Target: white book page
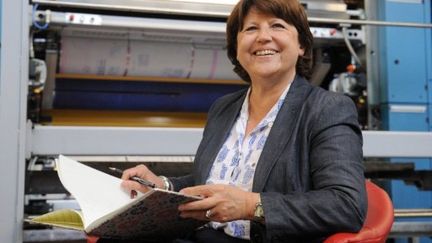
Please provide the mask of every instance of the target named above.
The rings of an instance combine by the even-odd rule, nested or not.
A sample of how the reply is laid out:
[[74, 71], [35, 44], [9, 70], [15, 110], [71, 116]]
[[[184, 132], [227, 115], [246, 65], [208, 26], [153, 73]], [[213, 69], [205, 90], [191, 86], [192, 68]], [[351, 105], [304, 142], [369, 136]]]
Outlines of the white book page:
[[84, 225], [85, 228], [97, 219], [118, 209], [132, 201], [136, 200], [141, 197], [139, 196], [134, 199], [130, 199], [130, 194], [119, 186], [122, 180], [120, 179], [80, 163], [62, 155], [60, 155], [57, 164], [57, 171], [63, 185], [77, 200], [82, 210]]
[[108, 220], [113, 218], [114, 216], [124, 212], [131, 207], [131, 205], [137, 204], [138, 203], [142, 200], [146, 200], [144, 199], [149, 196], [153, 193], [154, 193], [156, 189], [151, 189], [153, 190], [150, 190], [146, 193], [139, 196], [137, 197], [141, 198], [135, 202], [130, 204], [126, 204], [107, 214], [102, 217], [98, 218], [88, 225], [88, 227], [85, 227], [85, 232], [88, 233], [89, 233], [96, 228], [100, 226], [100, 225]]

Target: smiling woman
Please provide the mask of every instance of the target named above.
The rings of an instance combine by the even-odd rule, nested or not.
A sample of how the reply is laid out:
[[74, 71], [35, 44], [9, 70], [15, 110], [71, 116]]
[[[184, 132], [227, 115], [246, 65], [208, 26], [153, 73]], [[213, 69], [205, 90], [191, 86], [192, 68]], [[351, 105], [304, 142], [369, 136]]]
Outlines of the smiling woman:
[[298, 42], [304, 53], [298, 57], [298, 60], [296, 64], [296, 72], [300, 75], [306, 78], [310, 78], [312, 61], [312, 57], [313, 37], [308, 24], [307, 16], [303, 8], [299, 2], [291, 0], [289, 1], [280, 0], [278, 1], [242, 1], [242, 4], [237, 4], [230, 16], [227, 23], [227, 48], [229, 58], [235, 67], [235, 71], [246, 81], [250, 81], [249, 75], [240, 64], [237, 58], [238, 37], [244, 30], [247, 19], [247, 16], [251, 10], [257, 14], [265, 15], [274, 19], [278, 19], [283, 22], [283, 24], [293, 27], [297, 33]]
[[[187, 176], [169, 178], [171, 189], [192, 195], [201, 195], [204, 199], [180, 205], [180, 217], [209, 221], [206, 226], [188, 234], [185, 238], [177, 242], [309, 242], [319, 242], [335, 232], [357, 232], [364, 222], [367, 205], [362, 158], [362, 135], [357, 119], [357, 110], [351, 99], [310, 85], [306, 80], [309, 76], [312, 50], [312, 38], [304, 9], [297, 0], [241, 0], [235, 7], [227, 22], [227, 47], [228, 55], [238, 75], [251, 84], [248, 88], [225, 96], [217, 100], [210, 109], [202, 140], [195, 156], [193, 173]], [[125, 189], [144, 191], [148, 189], [128, 179], [135, 176], [151, 181], [159, 187], [164, 188], [164, 181], [143, 165], [125, 171], [123, 175]]]
[[252, 8], [249, 12], [244, 21], [243, 26], [237, 36], [237, 59], [253, 81], [252, 86], [259, 82], [264, 82], [259, 85], [265, 85], [265, 83], [270, 81], [279, 82], [280, 79], [286, 82], [282, 85], [286, 87], [288, 82], [293, 80], [296, 72], [295, 68], [298, 56], [303, 56], [304, 50], [300, 45], [298, 39], [298, 33], [295, 27], [289, 24], [282, 19], [276, 18], [271, 15], [261, 13], [256, 8]]

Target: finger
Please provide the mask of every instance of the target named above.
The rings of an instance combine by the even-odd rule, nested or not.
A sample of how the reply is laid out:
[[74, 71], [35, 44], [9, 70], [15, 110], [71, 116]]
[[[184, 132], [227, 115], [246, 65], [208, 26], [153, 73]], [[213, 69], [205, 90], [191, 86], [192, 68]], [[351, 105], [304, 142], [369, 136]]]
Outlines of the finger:
[[180, 213], [180, 217], [185, 218], [191, 218], [196, 219], [202, 221], [211, 221], [211, 216], [212, 215], [207, 215], [210, 216], [210, 217], [206, 217], [206, 211], [208, 210], [200, 210], [196, 211], [185, 211]]
[[213, 221], [222, 223], [232, 221], [233, 217], [232, 213], [228, 213], [227, 210], [221, 211], [222, 210], [221, 207], [217, 206], [215, 206], [215, 207], [211, 209], [211, 213], [209, 218]]
[[199, 185], [201, 186], [197, 186], [185, 188], [179, 192], [187, 195], [192, 195], [209, 196], [210, 194], [210, 190], [208, 186], [204, 185]]
[[145, 165], [139, 165], [132, 168], [130, 168], [124, 171], [123, 172], [121, 179], [126, 180], [134, 176], [143, 177], [147, 174], [149, 170], [148, 169]]
[[122, 180], [121, 186], [126, 189], [130, 191], [135, 190], [135, 191], [139, 191], [144, 193], [148, 191], [150, 189], [147, 187], [142, 185], [137, 182], [130, 180], [124, 180], [123, 182]]
[[131, 200], [132, 199], [136, 197], [137, 195], [137, 191], [133, 190], [131, 190], [130, 195]]
[[178, 210], [182, 212], [185, 211], [200, 211], [209, 209], [215, 206], [215, 201], [213, 198], [209, 197], [204, 199], [190, 202], [179, 205]]
[[197, 210], [183, 211], [179, 213], [180, 217], [185, 218], [192, 218], [203, 221], [213, 221], [223, 223], [227, 222], [232, 221], [233, 218], [228, 214], [225, 213], [225, 214], [219, 211], [218, 207], [215, 207], [210, 209], [204, 210]]
[[181, 193], [188, 195], [197, 195], [205, 197], [209, 197], [211, 196], [218, 191], [220, 191], [221, 190], [218, 185], [200, 185], [198, 186], [190, 187], [182, 189], [180, 192]]

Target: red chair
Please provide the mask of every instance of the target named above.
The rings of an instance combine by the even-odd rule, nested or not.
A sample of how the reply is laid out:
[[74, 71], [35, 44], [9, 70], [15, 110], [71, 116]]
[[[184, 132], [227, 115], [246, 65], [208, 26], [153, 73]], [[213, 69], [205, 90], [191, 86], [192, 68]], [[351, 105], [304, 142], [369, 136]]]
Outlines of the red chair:
[[86, 241], [87, 239], [87, 243], [97, 243], [97, 242], [99, 238], [100, 237], [91, 236], [87, 236]]
[[361, 230], [356, 233], [336, 233], [325, 240], [324, 243], [351, 243], [355, 242], [370, 243], [384, 243], [386, 240], [394, 220], [394, 214], [392, 202], [385, 191], [370, 181], [366, 181], [366, 187], [368, 198], [368, 209], [365, 222]]

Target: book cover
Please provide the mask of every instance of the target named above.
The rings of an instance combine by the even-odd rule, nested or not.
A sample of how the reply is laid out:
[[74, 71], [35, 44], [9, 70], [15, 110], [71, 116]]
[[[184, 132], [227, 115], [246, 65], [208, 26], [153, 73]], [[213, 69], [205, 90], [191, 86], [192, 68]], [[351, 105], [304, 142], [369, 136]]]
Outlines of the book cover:
[[69, 192], [74, 196], [81, 208], [81, 211], [65, 209], [48, 213], [26, 221], [84, 231], [89, 235], [109, 238], [128, 239], [132, 238], [149, 239], [160, 239], [177, 236], [192, 231], [206, 222], [180, 218], [177, 208], [179, 204], [200, 199], [197, 197], [189, 196], [176, 192], [157, 189], [152, 189], [145, 193], [141, 193], [132, 200], [129, 193], [120, 187], [121, 180], [115, 177], [87, 166], [64, 156], [60, 155], [57, 164], [57, 171], [62, 183]]

